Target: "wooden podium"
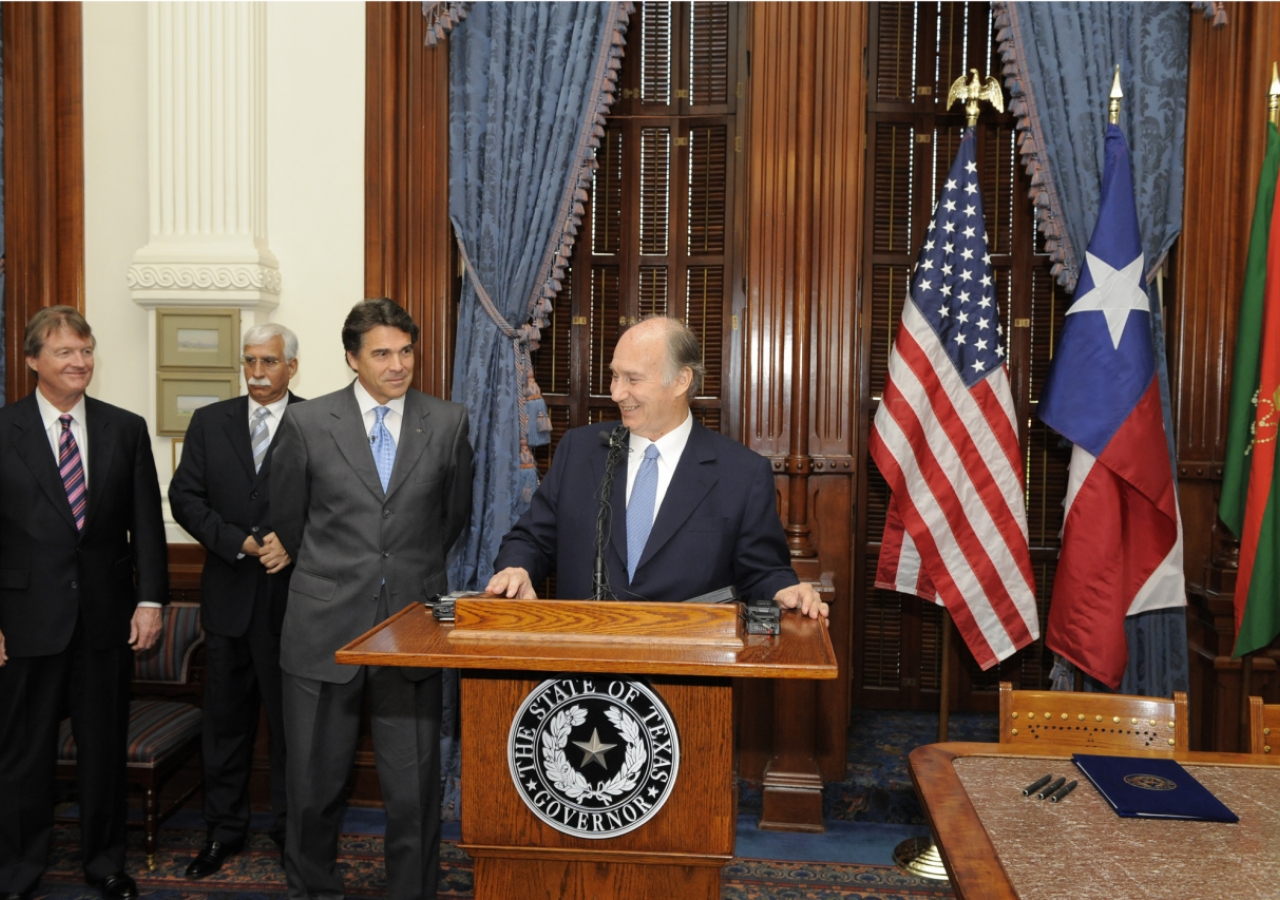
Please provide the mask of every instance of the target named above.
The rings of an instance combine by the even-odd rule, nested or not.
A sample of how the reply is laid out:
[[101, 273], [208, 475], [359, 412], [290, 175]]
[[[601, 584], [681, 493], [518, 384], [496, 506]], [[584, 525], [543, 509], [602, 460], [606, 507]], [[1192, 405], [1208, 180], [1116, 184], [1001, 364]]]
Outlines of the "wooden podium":
[[[526, 601], [476, 597], [457, 600], [455, 624], [442, 624], [420, 603], [406, 608], [336, 653], [336, 662], [350, 664], [461, 668], [463, 847], [474, 860], [476, 899], [623, 900], [719, 897], [720, 868], [733, 856], [736, 819], [732, 678], [832, 679], [837, 676], [836, 658], [825, 623], [784, 610], [781, 636], [746, 635], [740, 606], [650, 602]], [[606, 675], [643, 679], [666, 706], [678, 735], [678, 769], [662, 804], [646, 821], [617, 836], [582, 837], [554, 828], [516, 788], [508, 742], [516, 740], [513, 723], [523, 704], [545, 679], [563, 676], [566, 684], [616, 685]], [[632, 741], [604, 744], [596, 730], [576, 748], [559, 732], [571, 760], [589, 756], [593, 748], [613, 746], [614, 760], [631, 751]]]

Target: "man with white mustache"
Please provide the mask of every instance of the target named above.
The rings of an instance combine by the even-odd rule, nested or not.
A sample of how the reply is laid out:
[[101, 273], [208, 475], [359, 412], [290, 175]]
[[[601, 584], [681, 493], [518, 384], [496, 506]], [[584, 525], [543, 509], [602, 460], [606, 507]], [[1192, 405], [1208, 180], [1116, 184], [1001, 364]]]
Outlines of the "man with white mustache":
[[186, 877], [199, 880], [218, 870], [226, 858], [244, 848], [249, 827], [249, 783], [261, 699], [266, 715], [270, 739], [270, 792], [274, 817], [269, 836], [283, 848], [286, 818], [285, 763], [280, 640], [293, 564], [271, 526], [270, 475], [275, 438], [287, 406], [302, 400], [287, 389], [298, 368], [296, 335], [277, 323], [250, 327], [241, 344], [247, 395], [199, 409], [187, 429], [182, 459], [170, 485], [169, 498], [175, 520], [207, 549], [201, 585], [201, 617], [206, 633], [207, 660], [202, 740], [205, 786], [206, 844], [186, 868]]

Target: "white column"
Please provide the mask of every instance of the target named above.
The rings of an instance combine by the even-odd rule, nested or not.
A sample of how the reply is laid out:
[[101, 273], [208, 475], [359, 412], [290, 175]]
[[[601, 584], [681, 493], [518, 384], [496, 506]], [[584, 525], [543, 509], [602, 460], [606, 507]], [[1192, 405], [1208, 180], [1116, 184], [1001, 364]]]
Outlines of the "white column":
[[257, 2], [152, 2], [148, 4], [148, 149], [150, 241], [134, 254], [127, 281], [134, 301], [145, 308], [180, 306], [239, 307], [245, 325], [261, 319], [277, 304], [282, 283], [277, 260], [268, 246], [266, 204], [267, 139], [266, 3]]

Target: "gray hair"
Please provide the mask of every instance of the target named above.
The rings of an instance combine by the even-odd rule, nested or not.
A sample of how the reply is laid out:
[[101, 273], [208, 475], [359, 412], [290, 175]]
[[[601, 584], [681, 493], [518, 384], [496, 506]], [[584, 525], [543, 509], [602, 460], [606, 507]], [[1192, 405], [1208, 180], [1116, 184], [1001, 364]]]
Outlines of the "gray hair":
[[671, 385], [679, 376], [681, 369], [688, 368], [691, 372], [691, 381], [686, 399], [691, 400], [701, 392], [706, 372], [699, 343], [695, 336], [685, 323], [673, 317], [665, 316], [653, 316], [642, 321], [662, 321], [666, 333], [669, 365], [668, 371], [663, 380], [665, 386]]
[[281, 337], [283, 341], [285, 358], [286, 362], [296, 359], [298, 350], [298, 338], [289, 328], [277, 323], [262, 323], [251, 327], [244, 335], [242, 342], [242, 351], [246, 348], [266, 343], [276, 337]]

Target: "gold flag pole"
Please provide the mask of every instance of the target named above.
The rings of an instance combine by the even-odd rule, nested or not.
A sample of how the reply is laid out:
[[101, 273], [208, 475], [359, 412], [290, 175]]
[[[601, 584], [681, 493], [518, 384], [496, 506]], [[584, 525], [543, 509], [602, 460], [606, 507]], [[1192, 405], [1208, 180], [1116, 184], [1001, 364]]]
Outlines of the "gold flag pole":
[[[977, 123], [981, 102], [986, 101], [998, 112], [1004, 112], [1004, 97], [999, 82], [989, 74], [984, 81], [980, 79], [977, 69], [971, 69], [968, 83], [963, 75], [957, 78], [950, 87], [945, 106], [948, 110], [958, 101], [964, 101], [968, 127], [973, 128]], [[904, 871], [919, 878], [943, 882], [948, 882], [946, 870], [935, 842], [928, 836], [907, 839], [896, 846], [893, 853], [895, 864]], [[942, 654], [939, 688], [939, 711], [938, 742], [945, 742], [948, 738], [951, 672], [951, 642], [952, 618], [944, 606], [940, 619]]]
[[[1249, 697], [1251, 690], [1251, 680], [1253, 665], [1253, 653], [1243, 655], [1241, 662], [1241, 677], [1239, 715], [1240, 728], [1239, 745], [1239, 752], [1250, 752], [1250, 706]], [[1273, 62], [1272, 80], [1268, 95], [1268, 119], [1273, 124], [1280, 128], [1280, 72], [1277, 67], [1277, 63]]]

